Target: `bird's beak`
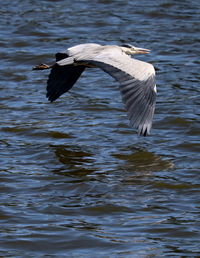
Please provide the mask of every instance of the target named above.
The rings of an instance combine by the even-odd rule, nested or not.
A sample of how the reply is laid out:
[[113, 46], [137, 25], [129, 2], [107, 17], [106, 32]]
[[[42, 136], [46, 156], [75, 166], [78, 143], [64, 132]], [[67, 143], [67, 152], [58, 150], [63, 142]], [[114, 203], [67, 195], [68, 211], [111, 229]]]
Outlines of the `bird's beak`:
[[147, 54], [151, 51], [149, 49], [139, 48], [134, 47], [133, 51], [135, 55], [136, 54]]

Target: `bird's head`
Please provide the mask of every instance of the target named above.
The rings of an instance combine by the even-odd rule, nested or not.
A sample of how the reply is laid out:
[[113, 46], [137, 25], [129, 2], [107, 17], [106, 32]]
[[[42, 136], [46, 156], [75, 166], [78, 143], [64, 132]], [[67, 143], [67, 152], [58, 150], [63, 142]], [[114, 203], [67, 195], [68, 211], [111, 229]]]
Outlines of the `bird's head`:
[[134, 46], [130, 44], [123, 44], [121, 47], [124, 52], [129, 55], [140, 54], [146, 54], [150, 52], [150, 51], [149, 49], [139, 48]]

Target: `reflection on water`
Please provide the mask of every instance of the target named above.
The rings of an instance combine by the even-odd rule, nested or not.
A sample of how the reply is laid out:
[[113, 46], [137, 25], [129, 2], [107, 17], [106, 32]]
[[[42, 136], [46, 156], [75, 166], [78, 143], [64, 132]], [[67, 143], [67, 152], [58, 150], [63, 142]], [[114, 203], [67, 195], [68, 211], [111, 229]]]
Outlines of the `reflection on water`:
[[74, 146], [64, 146], [60, 145], [62, 146], [50, 146], [55, 150], [55, 154], [60, 163], [61, 163], [65, 166], [57, 171], [55, 172], [60, 173], [63, 175], [70, 176], [75, 175], [79, 177], [81, 177], [89, 173], [91, 173], [95, 171], [93, 167], [93, 163], [92, 154], [83, 150], [79, 147]]
[[173, 168], [174, 165], [173, 162], [166, 160], [162, 160], [162, 158], [160, 156], [150, 152], [144, 150], [140, 150], [132, 153], [129, 152], [125, 154], [115, 154], [114, 156], [117, 158], [125, 161], [124, 164], [124, 169], [131, 172], [131, 171], [138, 172], [151, 172], [160, 171]]
[[[199, 214], [199, 169], [200, 165], [199, 126], [199, 6], [199, 1], [123, 1], [113, 0], [75, 1], [68, 3], [62, 0], [58, 1], [24, 1], [15, 0], [1, 2], [0, 19], [0, 71], [1, 75], [0, 88], [0, 112], [1, 122], [0, 133], [1, 199], [0, 204], [1, 240], [0, 257], [160, 257], [164, 256], [199, 257], [200, 253]], [[113, 79], [100, 70], [86, 71], [72, 90], [52, 104], [45, 99], [48, 70], [37, 74], [30, 69], [40, 62], [51, 63], [55, 53], [72, 45], [87, 42], [95, 42], [105, 44], [120, 44], [129, 43], [152, 50], [148, 56], [138, 56], [141, 60], [148, 61], [155, 65], [157, 73], [158, 96], [152, 135], [146, 138], [140, 137], [129, 127], [117, 84]]]

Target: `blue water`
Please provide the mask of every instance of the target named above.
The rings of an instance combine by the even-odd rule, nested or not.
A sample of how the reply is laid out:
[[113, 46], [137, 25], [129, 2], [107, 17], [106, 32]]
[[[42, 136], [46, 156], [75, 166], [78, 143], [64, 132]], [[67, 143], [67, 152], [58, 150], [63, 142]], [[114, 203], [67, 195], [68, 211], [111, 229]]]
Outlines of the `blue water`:
[[[86, 1], [33, 1], [15, 0], [2, 2], [0, 10], [0, 71], [1, 75], [0, 88], [0, 115], [1, 119], [0, 136], [0, 178], [1, 182], [0, 215], [1, 226], [0, 243], [0, 257], [6, 257], [196, 257], [200, 256], [200, 203], [199, 199], [200, 189], [199, 96], [200, 16], [200, 1], [162, 1], [108, 1], [104, 0]], [[111, 77], [99, 70], [86, 71], [71, 91], [51, 104], [45, 97], [48, 71], [34, 72], [31, 68], [40, 63], [53, 63], [55, 53], [70, 46], [87, 42], [93, 42], [105, 44], [117, 44], [130, 43], [137, 46], [152, 49], [151, 54], [136, 57], [154, 65], [156, 69], [158, 94], [152, 133], [150, 137], [140, 137], [129, 126], [117, 84]]]

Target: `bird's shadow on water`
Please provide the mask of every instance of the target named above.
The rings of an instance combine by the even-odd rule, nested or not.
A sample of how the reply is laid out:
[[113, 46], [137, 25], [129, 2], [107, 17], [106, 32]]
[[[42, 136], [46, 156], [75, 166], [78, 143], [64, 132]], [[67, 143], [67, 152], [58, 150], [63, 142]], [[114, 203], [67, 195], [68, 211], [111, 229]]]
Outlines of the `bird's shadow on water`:
[[93, 154], [85, 148], [83, 148], [79, 146], [75, 146], [69, 145], [71, 146], [65, 145], [50, 145], [51, 148], [53, 148], [57, 161], [61, 164], [61, 167], [54, 169], [53, 172], [54, 173], [65, 176], [76, 177], [83, 177], [88, 174], [92, 173], [96, 170], [93, 167], [92, 160]]
[[166, 161], [166, 157], [163, 157], [147, 150], [148, 149], [142, 148], [134, 148], [130, 147], [132, 148], [125, 149], [120, 153], [113, 154], [113, 156], [120, 160], [121, 161], [123, 161], [123, 166], [126, 171], [131, 172], [139, 172], [144, 173], [162, 171], [166, 169], [170, 169], [174, 167], [173, 161], [167, 160]]
[[94, 148], [82, 146], [74, 145], [50, 145], [54, 152], [55, 157], [61, 166], [53, 170], [52, 172], [60, 175], [74, 177], [78, 177], [82, 178], [85, 176], [93, 174], [103, 175], [110, 174], [114, 174], [122, 171], [127, 173], [134, 177], [134, 175], [140, 174], [141, 176], [151, 174], [155, 172], [164, 171], [169, 169], [173, 169], [174, 165], [172, 161], [167, 158], [149, 151], [143, 147], [133, 147], [131, 146], [124, 148], [117, 149], [116, 151], [112, 151], [104, 157], [100, 156], [102, 154], [96, 152]]
[[[155, 180], [166, 176], [164, 172], [163, 176], [159, 173], [173, 168], [173, 163], [169, 160], [143, 148], [132, 147], [128, 147], [124, 149], [118, 149], [108, 155], [107, 154], [103, 157], [90, 146], [64, 145], [50, 145], [54, 153], [54, 159], [58, 165], [54, 168], [51, 167], [51, 173], [65, 178], [59, 180], [63, 186], [64, 192], [64, 196], [68, 196], [73, 204], [74, 200], [78, 201], [78, 205], [86, 206], [87, 202], [91, 202], [95, 204], [103, 199], [109, 199], [113, 192], [119, 195], [121, 191], [125, 191], [127, 185], [133, 187], [133, 189], [139, 185], [152, 185]], [[62, 191], [59, 185], [59, 191]], [[66, 184], [68, 190], [66, 191]]]

